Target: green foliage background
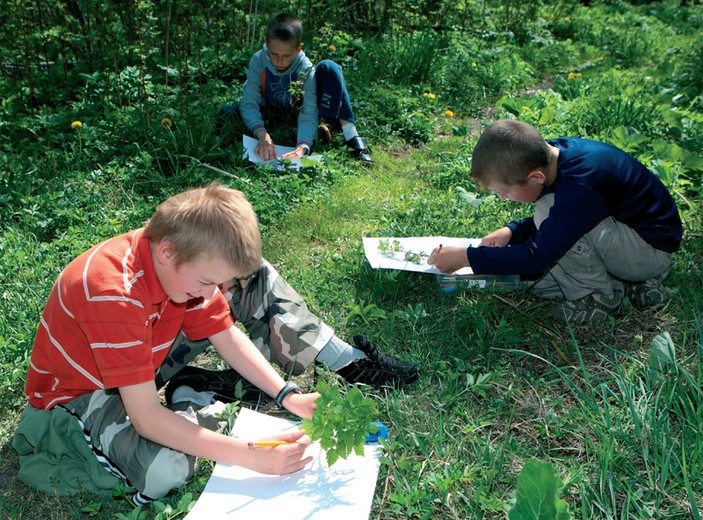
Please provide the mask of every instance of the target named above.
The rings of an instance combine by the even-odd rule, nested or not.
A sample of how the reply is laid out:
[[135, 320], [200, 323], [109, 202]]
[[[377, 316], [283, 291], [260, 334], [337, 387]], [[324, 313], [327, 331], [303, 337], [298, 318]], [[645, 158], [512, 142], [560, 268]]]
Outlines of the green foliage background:
[[[98, 241], [143, 224], [159, 202], [171, 194], [218, 179], [244, 191], [260, 215], [267, 256], [309, 303], [343, 338], [362, 330], [385, 350], [419, 362], [422, 380], [406, 391], [377, 393], [380, 419], [389, 424], [390, 437], [371, 516], [378, 518], [504, 518], [516, 499], [517, 474], [532, 457], [550, 464], [563, 483], [562, 494], [577, 518], [699, 518], [698, 504], [703, 496], [701, 314], [703, 301], [701, 199], [703, 168], [703, 12], [702, 2], [597, 1], [313, 1], [229, 2], [49, 0], [0, 2], [0, 404], [8, 412], [0, 421], [0, 517], [176, 518], [182, 516], [203, 486], [209, 470], [206, 463], [188, 489], [146, 510], [131, 510], [118, 489], [114, 501], [100, 502], [85, 496], [72, 501], [33, 493], [13, 479], [18, 462], [8, 443], [24, 400], [22, 389], [36, 325], [52, 282], [67, 262]], [[664, 181], [676, 198], [685, 226], [685, 239], [667, 284], [672, 290], [672, 302], [659, 312], [629, 310], [623, 318], [592, 327], [570, 329], [544, 320], [545, 305], [523, 293], [464, 291], [443, 295], [434, 279], [370, 269], [364, 261], [360, 236], [482, 235], [527, 210], [476, 191], [467, 178], [472, 146], [483, 124], [507, 116], [536, 125], [546, 137], [576, 135], [611, 142], [638, 157]], [[371, 141], [377, 164], [369, 171], [349, 159], [339, 141], [316, 149], [326, 154], [324, 166], [273, 175], [241, 160], [241, 147], [212, 132], [218, 106], [238, 101], [250, 54], [260, 46], [266, 20], [280, 10], [291, 10], [305, 20], [305, 50], [313, 61], [330, 57], [343, 65], [362, 134]], [[663, 344], [675, 346], [675, 354], [653, 378], [648, 362]]]

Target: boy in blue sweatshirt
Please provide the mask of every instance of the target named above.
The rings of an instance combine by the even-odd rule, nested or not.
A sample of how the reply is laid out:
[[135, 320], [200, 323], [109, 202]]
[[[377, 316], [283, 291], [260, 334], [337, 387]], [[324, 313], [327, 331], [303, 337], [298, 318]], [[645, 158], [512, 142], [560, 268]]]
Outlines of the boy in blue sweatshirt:
[[[302, 40], [303, 28], [300, 20], [290, 14], [279, 14], [269, 22], [264, 45], [250, 60], [240, 106], [226, 105], [219, 110], [219, 117], [226, 121], [242, 121], [244, 125], [258, 140], [255, 152], [264, 160], [276, 159], [275, 144], [265, 125], [297, 117], [296, 148], [282, 158], [297, 158], [309, 154], [318, 131], [325, 142], [331, 139], [330, 126], [341, 128], [346, 145], [352, 149], [352, 156], [364, 163], [372, 163], [373, 159], [366, 140], [359, 136], [341, 67], [332, 60], [323, 60], [315, 67], [304, 53]], [[324, 118], [330, 125], [320, 124], [319, 118]]]
[[478, 274], [517, 274], [538, 278], [532, 289], [538, 296], [559, 300], [550, 307], [550, 315], [558, 319], [580, 323], [600, 320], [620, 313], [625, 295], [635, 307], [661, 305], [667, 297], [661, 282], [671, 270], [672, 255], [679, 247], [682, 236], [682, 225], [675, 202], [661, 181], [635, 158], [609, 144], [575, 138], [560, 138], [546, 141], [534, 127], [518, 121], [504, 120], [493, 123], [483, 132], [473, 151], [471, 176], [502, 199], [535, 204], [534, 216], [509, 223], [483, 238], [479, 247], [466, 249], [454, 247], [437, 248], [427, 261], [444, 272], [451, 272], [468, 265]]

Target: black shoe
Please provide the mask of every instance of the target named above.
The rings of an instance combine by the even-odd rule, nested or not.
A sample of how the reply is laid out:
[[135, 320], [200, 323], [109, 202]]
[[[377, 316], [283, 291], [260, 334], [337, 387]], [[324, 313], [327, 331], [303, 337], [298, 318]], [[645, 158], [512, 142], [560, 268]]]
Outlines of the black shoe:
[[[232, 369], [221, 371], [210, 370], [188, 365], [172, 377], [168, 382], [165, 389], [165, 397], [168, 405], [172, 404], [172, 397], [175, 390], [181, 386], [187, 386], [198, 392], [212, 392], [216, 400], [226, 403], [237, 401], [250, 404], [262, 404], [271, 398]], [[241, 396], [237, 391], [237, 384], [241, 384]]]
[[366, 139], [356, 136], [346, 141], [345, 144], [351, 148], [352, 148], [352, 156], [356, 159], [364, 163], [368, 164], [373, 163], [373, 159], [371, 155], [371, 152], [368, 146]]
[[419, 376], [418, 370], [415, 364], [409, 361], [404, 361], [381, 352], [363, 335], [355, 335], [353, 340], [357, 347], [366, 354], [367, 358], [354, 361], [336, 372], [349, 383], [360, 383], [378, 387], [383, 386], [394, 386], [398, 387], [416, 381]]

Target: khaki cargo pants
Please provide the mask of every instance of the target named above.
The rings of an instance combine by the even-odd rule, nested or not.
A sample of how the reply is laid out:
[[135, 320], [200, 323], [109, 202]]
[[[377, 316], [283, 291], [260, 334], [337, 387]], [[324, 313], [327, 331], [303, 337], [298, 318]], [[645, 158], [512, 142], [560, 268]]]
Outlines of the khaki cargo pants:
[[[651, 278], [663, 279], [669, 273], [672, 263], [672, 255], [653, 247], [646, 242], [630, 227], [609, 217], [583, 236], [546, 274], [533, 285], [532, 290], [539, 296], [551, 299], [575, 300], [596, 292], [607, 295], [624, 291], [623, 281], [632, 282], [642, 282]], [[547, 216], [554, 202], [554, 194], [548, 194], [538, 200], [535, 206], [534, 222], [538, 229]]]

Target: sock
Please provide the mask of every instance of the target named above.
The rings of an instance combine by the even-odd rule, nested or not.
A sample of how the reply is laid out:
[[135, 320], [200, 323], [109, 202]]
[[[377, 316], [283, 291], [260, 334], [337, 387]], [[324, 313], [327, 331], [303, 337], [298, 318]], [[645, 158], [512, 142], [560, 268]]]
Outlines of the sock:
[[209, 405], [213, 403], [214, 392], [198, 392], [188, 386], [183, 385], [178, 387], [173, 393], [171, 400], [172, 404], [184, 401], [194, 404], [201, 408]]
[[344, 135], [345, 142], [359, 135], [357, 130], [354, 124], [353, 123], [349, 123], [342, 126], [342, 130]]
[[366, 355], [360, 350], [343, 341], [335, 335], [331, 339], [323, 348], [316, 357], [316, 361], [325, 365], [330, 370], [334, 372], [346, 366], [352, 362], [357, 360], [366, 358]]

